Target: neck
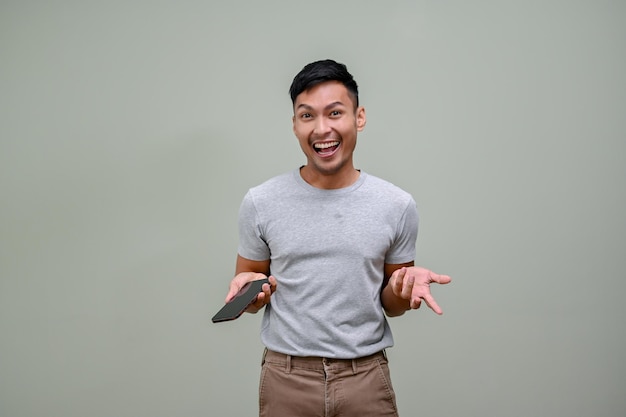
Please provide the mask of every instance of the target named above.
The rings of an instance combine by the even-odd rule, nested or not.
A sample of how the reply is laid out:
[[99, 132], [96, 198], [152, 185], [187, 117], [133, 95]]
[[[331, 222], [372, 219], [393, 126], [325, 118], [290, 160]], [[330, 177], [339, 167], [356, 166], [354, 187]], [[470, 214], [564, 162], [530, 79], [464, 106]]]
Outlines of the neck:
[[312, 169], [308, 164], [300, 168], [300, 175], [307, 183], [314, 187], [322, 189], [336, 189], [348, 187], [356, 182], [360, 176], [360, 171], [355, 169], [354, 167], [350, 167], [339, 172], [328, 174]]

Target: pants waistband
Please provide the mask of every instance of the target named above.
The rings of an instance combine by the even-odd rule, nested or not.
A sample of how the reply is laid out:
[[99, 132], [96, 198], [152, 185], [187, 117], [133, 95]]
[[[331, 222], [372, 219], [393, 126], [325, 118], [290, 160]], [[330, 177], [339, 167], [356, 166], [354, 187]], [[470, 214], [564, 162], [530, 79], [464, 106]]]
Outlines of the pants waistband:
[[285, 366], [288, 373], [291, 368], [301, 368], [313, 370], [322, 370], [328, 367], [332, 367], [337, 370], [341, 369], [350, 368], [356, 373], [358, 366], [367, 364], [373, 361], [381, 359], [386, 360], [386, 352], [383, 350], [367, 356], [353, 359], [339, 359], [309, 356], [305, 357], [289, 355], [270, 350], [266, 348], [263, 355], [263, 362], [266, 362]]

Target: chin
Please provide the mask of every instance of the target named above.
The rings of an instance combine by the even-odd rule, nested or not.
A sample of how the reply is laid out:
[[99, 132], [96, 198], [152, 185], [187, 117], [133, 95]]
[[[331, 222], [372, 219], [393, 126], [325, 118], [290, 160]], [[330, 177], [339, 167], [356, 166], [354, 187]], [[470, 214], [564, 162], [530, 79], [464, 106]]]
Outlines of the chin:
[[322, 163], [314, 163], [313, 165], [317, 171], [325, 175], [333, 175], [339, 173], [346, 164], [339, 162], [335, 161], [331, 162], [331, 161], [325, 162], [327, 161], [322, 161]]

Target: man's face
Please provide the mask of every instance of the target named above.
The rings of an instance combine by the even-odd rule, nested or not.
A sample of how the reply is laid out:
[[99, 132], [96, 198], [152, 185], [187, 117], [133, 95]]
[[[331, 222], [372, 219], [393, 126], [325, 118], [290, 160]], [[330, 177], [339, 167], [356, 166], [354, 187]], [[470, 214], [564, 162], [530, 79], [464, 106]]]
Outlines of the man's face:
[[337, 81], [329, 81], [317, 85], [303, 92], [297, 96], [294, 105], [293, 130], [307, 159], [307, 168], [310, 173], [327, 176], [334, 175], [352, 175], [354, 170], [352, 155], [356, 145], [357, 133], [362, 130], [366, 121], [364, 107], [355, 108], [354, 100], [344, 85]]

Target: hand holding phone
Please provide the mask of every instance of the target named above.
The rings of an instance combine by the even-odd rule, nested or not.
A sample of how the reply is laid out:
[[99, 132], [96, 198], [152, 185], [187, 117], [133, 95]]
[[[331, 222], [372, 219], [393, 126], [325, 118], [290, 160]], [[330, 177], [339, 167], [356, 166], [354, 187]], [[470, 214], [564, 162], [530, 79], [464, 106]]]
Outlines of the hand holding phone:
[[249, 282], [243, 286], [239, 292], [234, 297], [234, 298], [225, 304], [212, 319], [212, 323], [216, 323], [226, 321], [233, 320], [241, 316], [248, 306], [255, 302], [259, 293], [263, 291], [262, 287], [265, 283], [270, 284], [268, 278], [261, 279]]

